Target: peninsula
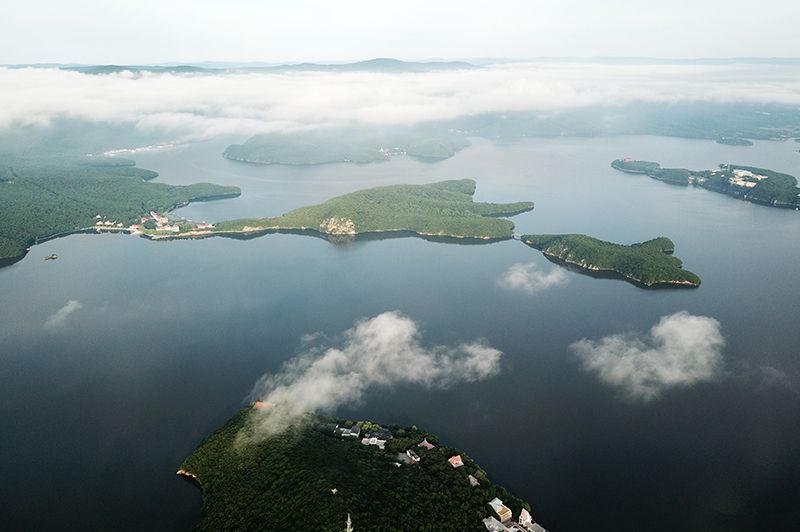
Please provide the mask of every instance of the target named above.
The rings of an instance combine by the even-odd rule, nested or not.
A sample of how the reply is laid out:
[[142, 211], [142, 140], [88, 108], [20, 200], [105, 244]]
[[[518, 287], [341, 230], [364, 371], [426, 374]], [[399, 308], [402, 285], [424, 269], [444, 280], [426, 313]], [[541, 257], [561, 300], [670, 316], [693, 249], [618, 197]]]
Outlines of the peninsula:
[[180, 467], [179, 474], [202, 489], [203, 506], [193, 530], [237, 531], [294, 530], [302, 521], [302, 529], [321, 531], [341, 531], [349, 519], [353, 530], [378, 532], [434, 530], [446, 532], [508, 530], [505, 526], [515, 526], [521, 532], [546, 532], [531, 519], [530, 506], [489, 480], [486, 473], [464, 453], [452, 447], [440, 445], [437, 437], [416, 427], [382, 426], [367, 421], [359, 423], [308, 413], [301, 422], [280, 435], [263, 438], [240, 437], [252, 434], [251, 421], [261, 414], [257, 403], [241, 410], [204, 440]]
[[794, 176], [754, 167], [720, 164], [717, 170], [696, 171], [680, 168], [662, 168], [659, 163], [626, 158], [614, 160], [611, 164], [613, 168], [629, 173], [645, 174], [655, 179], [671, 184], [682, 186], [696, 186], [735, 197], [750, 202], [774, 207], [800, 209], [800, 190], [797, 186], [797, 180]]
[[269, 218], [243, 219], [220, 222], [208, 227], [166, 233], [145, 229], [141, 230], [152, 237], [189, 237], [236, 233], [255, 234], [260, 232], [301, 231], [329, 238], [351, 236], [366, 233], [410, 232], [423, 236], [450, 237], [487, 240], [512, 238], [514, 223], [498, 216], [510, 216], [532, 210], [535, 204], [527, 201], [507, 204], [477, 203], [472, 200], [477, 183], [470, 179], [439, 182], [425, 185], [411, 185], [403, 184], [365, 189], [333, 198], [319, 205], [301, 207], [283, 215]]
[[0, 171], [0, 265], [18, 260], [24, 256], [30, 246], [58, 236], [100, 228], [118, 230], [128, 229], [140, 223], [142, 215], [149, 211], [167, 211], [194, 201], [203, 201], [238, 196], [241, 192], [238, 187], [216, 185], [207, 183], [179, 186], [146, 182], [159, 174], [136, 168], [125, 162], [114, 164], [104, 162], [100, 165], [14, 166]]
[[621, 245], [578, 234], [566, 235], [522, 235], [522, 241], [531, 246], [542, 251], [546, 255], [588, 271], [599, 272], [613, 272], [627, 279], [648, 287], [660, 285], [665, 286], [672, 285], [694, 287], [699, 286], [701, 279], [693, 273], [682, 269], [682, 261], [670, 255], [674, 250], [674, 244], [669, 238], [660, 237], [641, 243], [630, 245]]

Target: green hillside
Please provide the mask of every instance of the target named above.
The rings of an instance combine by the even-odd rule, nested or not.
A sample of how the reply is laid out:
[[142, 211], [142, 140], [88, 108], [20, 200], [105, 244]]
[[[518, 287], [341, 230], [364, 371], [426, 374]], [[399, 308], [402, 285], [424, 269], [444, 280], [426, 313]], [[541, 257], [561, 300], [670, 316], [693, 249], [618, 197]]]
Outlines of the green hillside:
[[247, 162], [263, 164], [289, 164], [298, 165], [340, 162], [366, 163], [386, 160], [395, 155], [407, 155], [428, 159], [442, 159], [450, 157], [472, 143], [468, 139], [442, 129], [418, 128], [395, 128], [380, 130], [369, 128], [339, 128], [293, 133], [273, 133], [253, 136], [243, 144], [235, 144], [228, 147], [222, 155], [227, 158]]
[[46, 166], [8, 167], [0, 171], [0, 260], [23, 256], [28, 247], [40, 241], [59, 235], [94, 227], [96, 222], [95, 216], [100, 215], [101, 219], [121, 223], [124, 227], [140, 221], [140, 217], [152, 211], [164, 212], [189, 202], [240, 195], [240, 188], [202, 183], [185, 186], [172, 186], [161, 183], [149, 183], [144, 180], [158, 175], [153, 172], [124, 165], [120, 166]]
[[367, 189], [336, 197], [318, 205], [298, 208], [279, 217], [267, 219], [243, 219], [217, 223], [215, 231], [254, 231], [272, 229], [312, 230], [325, 234], [355, 234], [368, 232], [411, 231], [423, 235], [435, 235], [486, 239], [511, 237], [514, 223], [496, 216], [508, 216], [531, 210], [535, 205], [531, 202], [520, 202], [507, 204], [475, 203], [472, 198], [477, 183], [470, 179], [455, 181], [446, 181], [425, 185], [397, 185]]
[[523, 235], [522, 240], [527, 244], [540, 250], [545, 254], [591, 271], [612, 271], [634, 281], [650, 286], [661, 284], [675, 284], [693, 286], [698, 286], [702, 280], [693, 273], [682, 269], [682, 261], [670, 255], [674, 249], [674, 243], [665, 236], [629, 246], [604, 241], [584, 235], [570, 234], [568, 235]]
[[[236, 444], [237, 435], [248, 430], [248, 422], [259, 412], [246, 407], [205, 439], [181, 466], [181, 472], [194, 477], [203, 492], [203, 508], [193, 531], [272, 531], [301, 529], [322, 532], [341, 532], [349, 513], [355, 531], [386, 532], [486, 532], [481, 519], [495, 514], [487, 503], [497, 496], [518, 517], [523, 507], [530, 511], [529, 506], [488, 480], [485, 473], [466, 455], [453, 447], [437, 446], [429, 450], [417, 445], [426, 438], [431, 444], [439, 442], [435, 436], [413, 427], [389, 426], [384, 434], [391, 434], [383, 450], [374, 445], [363, 445], [360, 437], [344, 437], [334, 424], [354, 425], [344, 420], [308, 415], [302, 424], [280, 435], [249, 444]], [[413, 450], [420, 458], [419, 463], [407, 464], [396, 457], [408, 449]], [[447, 459], [460, 454], [464, 465], [455, 469]], [[481, 485], [472, 487], [468, 475], [474, 476]], [[368, 422], [360, 424], [374, 430], [381, 427]]]

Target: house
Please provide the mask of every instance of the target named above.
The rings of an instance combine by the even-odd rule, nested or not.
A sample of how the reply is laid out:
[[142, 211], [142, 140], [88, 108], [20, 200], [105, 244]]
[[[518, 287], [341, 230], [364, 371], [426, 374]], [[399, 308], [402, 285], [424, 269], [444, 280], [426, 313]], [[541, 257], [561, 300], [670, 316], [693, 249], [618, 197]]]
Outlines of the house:
[[435, 447], [436, 446], [427, 441], [426, 437], [420, 444], [418, 444], [419, 447], [423, 447], [428, 450], [429, 450]]
[[366, 437], [361, 440], [362, 445], [377, 445], [380, 449], [384, 449], [386, 440], [382, 440], [375, 437]]
[[259, 409], [268, 410], [272, 410], [276, 408], [276, 403], [268, 402], [263, 402], [259, 401], [254, 403], [252, 409], [256, 410]]
[[489, 532], [507, 532], [509, 529], [506, 527], [494, 517], [490, 517], [483, 519], [483, 522]]
[[365, 436], [368, 438], [376, 438], [385, 440], [392, 439], [392, 434], [390, 430], [385, 428], [383, 429], [373, 430], [366, 433]]
[[519, 524], [527, 528], [529, 528], [533, 523], [532, 519], [528, 511], [524, 507], [521, 512], [518, 520]]
[[511, 520], [512, 516], [511, 510], [503, 504], [503, 503], [499, 498], [495, 497], [493, 500], [488, 503], [492, 508], [496, 512], [500, 518], [501, 522], [505, 522]]
[[474, 475], [469, 475], [468, 477], [471, 487], [478, 487], [480, 484], [476, 477], [472, 476]]
[[405, 454], [407, 455], [411, 462], [409, 463], [418, 463], [420, 462], [420, 458], [413, 450], [409, 449], [410, 450], [407, 450]]
[[361, 428], [356, 425], [354, 425], [350, 428], [344, 428], [342, 431], [342, 436], [355, 437], [359, 437], [360, 433]]
[[455, 455], [448, 460], [453, 467], [455, 468], [463, 466], [464, 464], [462, 460], [460, 455]]

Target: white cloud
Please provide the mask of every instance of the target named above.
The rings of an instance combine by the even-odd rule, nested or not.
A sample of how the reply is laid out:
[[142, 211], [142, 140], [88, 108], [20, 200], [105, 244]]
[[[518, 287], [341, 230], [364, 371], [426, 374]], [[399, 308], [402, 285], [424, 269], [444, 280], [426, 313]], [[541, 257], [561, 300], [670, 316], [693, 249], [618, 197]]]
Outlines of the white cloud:
[[556, 267], [546, 273], [539, 270], [534, 262], [525, 264], [519, 263], [510, 267], [498, 281], [498, 285], [510, 290], [520, 290], [530, 294], [555, 286], [563, 284], [567, 282], [567, 276], [564, 270]]
[[284, 74], [259, 73], [206, 75], [144, 74], [137, 76], [126, 73], [93, 76], [70, 71], [32, 68], [14, 69], [0, 68], [0, 127], [30, 124], [47, 124], [57, 118], [75, 118], [98, 122], [128, 123], [144, 129], [158, 129], [183, 139], [211, 138], [231, 134], [243, 135], [335, 124], [398, 125], [450, 119], [477, 114], [522, 111], [550, 112], [596, 105], [620, 105], [632, 102], [679, 102], [683, 101], [800, 103], [800, 67], [787, 65], [620, 65], [573, 63], [502, 64], [476, 70], [399, 74], [360, 72], [299, 72]]
[[70, 315], [84, 306], [78, 300], [70, 300], [67, 304], [47, 319], [44, 325], [44, 328], [49, 329], [57, 329], [65, 326]]
[[720, 323], [712, 318], [692, 315], [684, 310], [675, 314], [662, 317], [658, 324], [652, 327], [648, 336], [642, 339], [638, 334], [612, 335], [595, 342], [585, 338], [570, 345], [573, 352], [582, 360], [584, 369], [596, 373], [602, 382], [620, 388], [631, 398], [647, 401], [657, 398], [662, 392], [670, 388], [689, 385], [714, 379], [722, 368], [723, 360], [722, 350], [725, 342], [720, 330]]
[[368, 391], [398, 384], [416, 384], [431, 388], [445, 388], [455, 383], [477, 381], [497, 374], [502, 353], [479, 341], [454, 347], [439, 346], [431, 348], [421, 347], [418, 327], [414, 321], [395, 312], [387, 312], [368, 320], [363, 320], [344, 333], [341, 347], [309, 350], [285, 363], [280, 373], [261, 377], [254, 386], [251, 398], [279, 404], [275, 411], [263, 410], [255, 428], [258, 435], [267, 435], [282, 432], [306, 411], [329, 411], [341, 405], [361, 402]]

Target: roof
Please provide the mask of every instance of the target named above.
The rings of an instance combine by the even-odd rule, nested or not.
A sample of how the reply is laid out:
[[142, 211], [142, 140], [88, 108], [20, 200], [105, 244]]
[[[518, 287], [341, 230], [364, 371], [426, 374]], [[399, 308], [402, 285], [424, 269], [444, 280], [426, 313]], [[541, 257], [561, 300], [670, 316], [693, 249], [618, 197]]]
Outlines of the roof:
[[453, 467], [459, 467], [464, 465], [460, 455], [455, 455], [448, 460]]
[[435, 447], [436, 446], [427, 441], [426, 437], [422, 442], [418, 444], [418, 446], [423, 447], [429, 450]]
[[483, 519], [483, 522], [489, 532], [503, 532], [508, 531], [508, 528], [506, 527], [495, 518], [493, 517], [490, 517]]

